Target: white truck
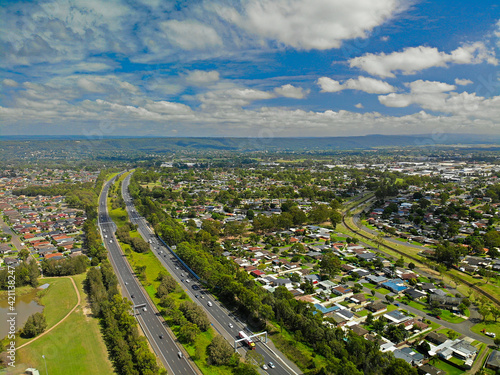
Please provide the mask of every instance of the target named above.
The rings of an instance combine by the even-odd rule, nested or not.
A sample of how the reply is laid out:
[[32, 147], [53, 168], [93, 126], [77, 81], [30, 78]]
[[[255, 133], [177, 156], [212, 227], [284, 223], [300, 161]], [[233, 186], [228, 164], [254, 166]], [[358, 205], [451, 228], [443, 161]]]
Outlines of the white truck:
[[244, 342], [248, 345], [251, 350], [255, 349], [256, 346], [254, 342], [248, 336], [244, 331], [239, 331], [239, 337], [242, 339], [244, 339]]

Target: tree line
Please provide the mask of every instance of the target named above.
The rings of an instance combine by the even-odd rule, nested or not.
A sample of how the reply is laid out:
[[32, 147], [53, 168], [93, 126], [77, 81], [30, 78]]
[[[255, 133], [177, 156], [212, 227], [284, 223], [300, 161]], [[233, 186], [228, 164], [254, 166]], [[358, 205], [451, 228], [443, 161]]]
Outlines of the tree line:
[[155, 355], [150, 351], [146, 339], [139, 335], [136, 321], [131, 310], [131, 302], [119, 295], [117, 285], [117, 278], [108, 262], [104, 262], [100, 268], [94, 267], [90, 269], [85, 280], [85, 288], [90, 300], [93, 314], [99, 318], [102, 332], [108, 350], [109, 356], [117, 373], [121, 375], [149, 375], [166, 374], [165, 370], [160, 370], [157, 364]]

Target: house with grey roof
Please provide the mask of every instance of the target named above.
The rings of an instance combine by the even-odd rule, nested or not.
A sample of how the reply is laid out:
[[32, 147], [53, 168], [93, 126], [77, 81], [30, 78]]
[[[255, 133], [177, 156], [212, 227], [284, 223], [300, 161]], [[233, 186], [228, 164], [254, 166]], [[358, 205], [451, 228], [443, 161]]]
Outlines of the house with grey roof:
[[395, 358], [399, 358], [404, 360], [409, 364], [413, 366], [419, 365], [423, 363], [424, 357], [423, 355], [415, 351], [412, 348], [408, 347], [404, 347], [406, 348], [398, 349], [394, 350], [393, 353]]
[[485, 367], [492, 370], [496, 371], [500, 370], [500, 351], [498, 350], [493, 350], [489, 356], [485, 364]]

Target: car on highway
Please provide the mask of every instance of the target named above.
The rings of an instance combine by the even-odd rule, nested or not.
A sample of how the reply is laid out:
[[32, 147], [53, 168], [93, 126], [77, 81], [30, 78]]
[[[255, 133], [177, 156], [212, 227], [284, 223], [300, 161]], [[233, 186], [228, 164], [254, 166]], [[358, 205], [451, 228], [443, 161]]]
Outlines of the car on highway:
[[233, 328], [233, 324], [231, 323], [228, 324], [229, 328]]
[[274, 363], [273, 362], [269, 362], [268, 365], [269, 367], [274, 369], [275, 367]]
[[147, 312], [147, 308], [145, 306], [143, 309], [144, 312]]
[[134, 294], [131, 294], [131, 298], [134, 298]]
[[178, 357], [181, 358], [183, 357], [183, 355], [181, 351], [178, 351]]
[[113, 243], [113, 241], [111, 240], [108, 242]]
[[163, 335], [160, 334], [159, 337], [161, 339], [163, 339]]
[[262, 369], [267, 370], [268, 370], [268, 368], [266, 364], [263, 364], [262, 367]]
[[186, 283], [190, 283], [190, 279], [186, 279]]
[[212, 306], [212, 302], [210, 301], [209, 300], [207, 304], [210, 308]]

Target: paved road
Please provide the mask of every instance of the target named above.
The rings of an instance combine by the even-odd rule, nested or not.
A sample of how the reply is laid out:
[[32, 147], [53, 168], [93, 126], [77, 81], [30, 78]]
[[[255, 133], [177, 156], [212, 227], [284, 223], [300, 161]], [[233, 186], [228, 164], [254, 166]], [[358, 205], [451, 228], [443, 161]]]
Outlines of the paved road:
[[0, 226], [3, 232], [7, 234], [10, 234], [12, 237], [11, 241], [17, 249], [17, 250], [21, 251], [20, 250], [25, 247], [21, 245], [22, 241], [20, 240], [20, 236], [15, 233], [10, 227], [3, 219], [2, 215], [0, 215]]
[[110, 187], [116, 179], [116, 177], [106, 183], [99, 199], [99, 214], [98, 221], [104, 243], [124, 293], [131, 300], [134, 305], [135, 315], [152, 348], [170, 374], [190, 375], [199, 373], [193, 367], [184, 354], [179, 358], [178, 352], [184, 352], [182, 348], [170, 334], [164, 325], [165, 323], [152, 303], [130, 267], [115, 237], [114, 233], [116, 229], [116, 225], [111, 220], [107, 212], [106, 198]]
[[[122, 195], [125, 202], [128, 214], [132, 223], [138, 225], [138, 231], [145, 240], [150, 243], [153, 252], [167, 270], [182, 286], [191, 299], [203, 307], [212, 323], [215, 330], [229, 341], [233, 345], [235, 340], [239, 339], [238, 332], [244, 330], [249, 335], [253, 334], [243, 322], [233, 315], [207, 291], [203, 287], [174, 256], [169, 248], [163, 245], [157, 237], [145, 219], [139, 215], [128, 192], [131, 174], [124, 179], [122, 186]], [[256, 341], [256, 351], [263, 355], [266, 364], [272, 362], [276, 368], [268, 368], [267, 372], [270, 374], [282, 375], [291, 374], [301, 374], [301, 371], [292, 363], [286, 359], [284, 355], [278, 352], [270, 341], [267, 346], [262, 342]], [[240, 353], [244, 356], [247, 347], [242, 342], [238, 343]], [[263, 341], [265, 337], [260, 337]]]

